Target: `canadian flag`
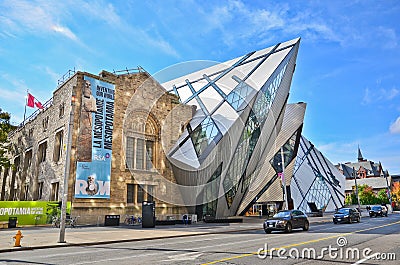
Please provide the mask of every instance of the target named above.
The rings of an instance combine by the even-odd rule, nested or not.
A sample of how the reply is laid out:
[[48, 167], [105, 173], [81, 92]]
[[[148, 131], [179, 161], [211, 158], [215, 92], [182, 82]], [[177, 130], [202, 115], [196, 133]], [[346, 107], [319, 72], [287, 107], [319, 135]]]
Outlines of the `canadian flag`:
[[40, 109], [43, 109], [43, 107], [41, 103], [41, 102], [38, 101], [34, 96], [29, 93], [28, 92], [28, 96], [27, 105], [29, 107], [34, 108], [35, 106]]

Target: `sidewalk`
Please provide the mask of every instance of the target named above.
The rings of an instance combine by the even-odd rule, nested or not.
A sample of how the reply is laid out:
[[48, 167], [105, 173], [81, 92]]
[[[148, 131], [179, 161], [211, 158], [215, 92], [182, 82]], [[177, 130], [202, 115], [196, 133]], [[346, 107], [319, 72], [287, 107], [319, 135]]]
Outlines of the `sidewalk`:
[[[0, 229], [0, 253], [14, 251], [32, 249], [90, 245], [136, 241], [189, 236], [233, 232], [242, 232], [254, 230], [261, 230], [264, 218], [252, 217], [243, 217], [243, 223], [234, 223], [226, 224], [208, 223], [200, 222], [195, 224], [189, 225], [157, 226], [154, 228], [143, 228], [140, 226], [131, 226], [123, 225], [116, 227], [107, 227], [85, 226], [74, 228], [66, 228], [65, 237], [66, 243], [58, 243], [60, 230], [52, 227], [24, 227], [9, 229]], [[308, 217], [311, 225], [320, 223], [331, 222], [333, 215], [328, 213], [322, 217]], [[14, 241], [13, 237], [19, 229], [22, 233], [23, 237], [21, 241], [22, 247], [14, 247]]]

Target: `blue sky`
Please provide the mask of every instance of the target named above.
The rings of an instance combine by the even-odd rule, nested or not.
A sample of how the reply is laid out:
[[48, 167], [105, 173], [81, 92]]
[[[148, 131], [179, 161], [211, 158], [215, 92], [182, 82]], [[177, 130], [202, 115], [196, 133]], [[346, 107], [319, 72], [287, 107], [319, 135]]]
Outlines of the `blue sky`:
[[22, 122], [27, 88], [42, 103], [50, 98], [57, 85], [57, 80], [71, 68], [96, 74], [103, 70], [112, 71], [141, 66], [152, 75], [172, 65], [193, 60], [206, 60], [222, 62], [296, 37], [302, 38], [289, 102], [303, 101], [308, 103], [303, 134], [310, 140], [334, 163], [356, 160], [358, 144], [365, 158], [381, 163], [392, 174], [400, 174], [400, 3], [396, 1], [233, 1], [105, 1], [101, 0], [87, 1], [74, 0], [54, 1], [37, 1], [1, 0], [0, 5], [0, 108], [12, 114], [12, 123]]

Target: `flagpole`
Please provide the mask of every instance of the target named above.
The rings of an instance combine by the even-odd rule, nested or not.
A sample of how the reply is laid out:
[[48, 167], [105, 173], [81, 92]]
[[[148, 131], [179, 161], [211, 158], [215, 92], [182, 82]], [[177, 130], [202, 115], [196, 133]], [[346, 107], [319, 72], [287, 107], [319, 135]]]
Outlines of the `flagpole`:
[[27, 91], [26, 98], [24, 109], [24, 114], [23, 123], [23, 127], [25, 125], [26, 113], [26, 109], [28, 97], [28, 94], [29, 92], [27, 88], [26, 93]]

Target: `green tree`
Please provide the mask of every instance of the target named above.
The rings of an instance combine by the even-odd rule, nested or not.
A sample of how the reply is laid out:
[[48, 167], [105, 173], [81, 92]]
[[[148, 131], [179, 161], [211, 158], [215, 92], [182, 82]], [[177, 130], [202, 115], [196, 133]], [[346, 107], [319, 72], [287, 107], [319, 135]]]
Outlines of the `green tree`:
[[379, 203], [379, 201], [377, 197], [373, 191], [372, 187], [366, 184], [362, 185], [359, 185], [358, 188], [359, 192], [360, 204], [365, 205], [375, 204]]
[[387, 204], [389, 203], [389, 200], [387, 194], [387, 189], [383, 189], [379, 190], [377, 197], [379, 205], [380, 204], [384, 203]]
[[0, 111], [0, 168], [8, 168], [10, 167], [10, 163], [9, 159], [5, 156], [10, 147], [10, 145], [7, 138], [10, 131], [16, 128], [16, 127], [10, 124], [11, 115], [7, 112], [3, 112], [1, 108]]
[[350, 194], [352, 195], [346, 197], [345, 200], [345, 204], [347, 205], [351, 205], [358, 204], [358, 201], [356, 196], [355, 193]]

